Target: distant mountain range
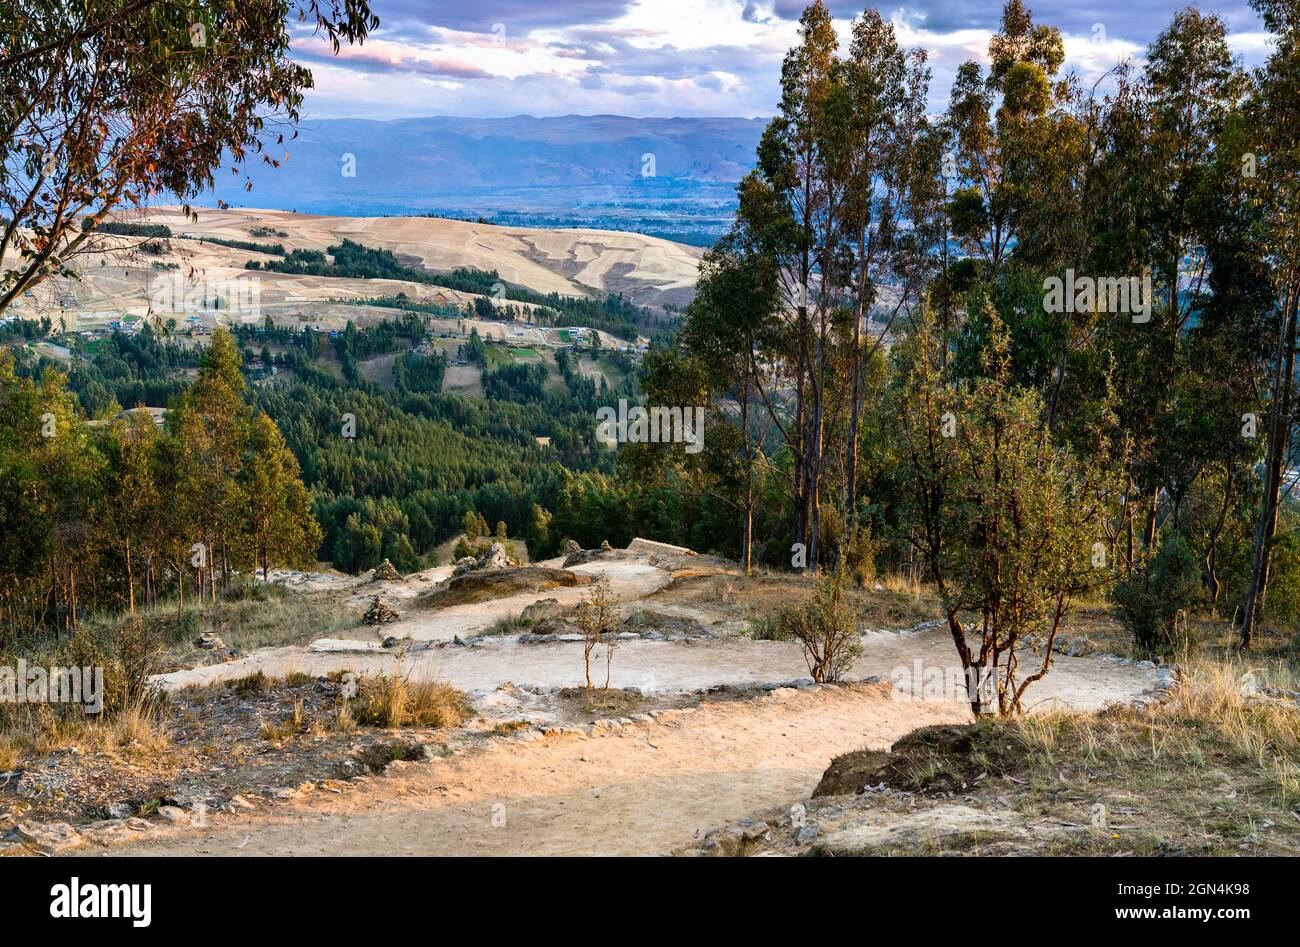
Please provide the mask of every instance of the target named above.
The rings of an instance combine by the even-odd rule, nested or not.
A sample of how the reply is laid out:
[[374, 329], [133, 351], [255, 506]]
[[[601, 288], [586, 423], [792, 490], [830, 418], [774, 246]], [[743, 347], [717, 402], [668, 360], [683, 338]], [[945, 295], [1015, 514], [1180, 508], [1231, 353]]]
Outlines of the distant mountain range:
[[[735, 184], [753, 167], [755, 150], [767, 120], [731, 118], [646, 119], [607, 115], [486, 119], [439, 117], [384, 121], [337, 119], [303, 123], [296, 139], [286, 142], [287, 157], [278, 169], [251, 159], [241, 175], [220, 175], [214, 196], [234, 206], [271, 207], [308, 213], [359, 215], [437, 214], [529, 226], [587, 226], [640, 231], [705, 244], [725, 230], [735, 209]], [[273, 145], [267, 153], [279, 159], [282, 149]]]

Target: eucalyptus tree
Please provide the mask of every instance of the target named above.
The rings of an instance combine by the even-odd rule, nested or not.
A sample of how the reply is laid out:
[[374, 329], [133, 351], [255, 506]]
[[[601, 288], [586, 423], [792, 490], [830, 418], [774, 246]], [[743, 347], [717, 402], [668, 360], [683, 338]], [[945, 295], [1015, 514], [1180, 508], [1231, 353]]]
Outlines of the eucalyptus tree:
[[[928, 126], [925, 112], [931, 74], [923, 50], [904, 51], [898, 44], [893, 24], [869, 7], [853, 24], [849, 56], [840, 62], [838, 90], [843, 100], [843, 118], [835, 125], [834, 150], [847, 192], [839, 232], [840, 251], [831, 258], [847, 270], [832, 281], [846, 287], [851, 320], [845, 369], [848, 375], [847, 429], [842, 504], [851, 529], [858, 519], [858, 460], [860, 421], [867, 393], [863, 367], [871, 363], [900, 312], [912, 301], [927, 273], [926, 242], [910, 232], [918, 215], [913, 205], [912, 187], [922, 178], [915, 166], [934, 157], [921, 141]], [[863, 329], [879, 306], [885, 316], [882, 329], [864, 343]]]
[[816, 0], [801, 14], [799, 41], [783, 61], [779, 112], [766, 129], [759, 144], [756, 168], [738, 186], [739, 207], [732, 237], [740, 251], [767, 259], [775, 272], [779, 304], [773, 308], [771, 328], [763, 335], [770, 343], [761, 358], [769, 370], [756, 380], [755, 391], [781, 432], [789, 459], [794, 543], [804, 545], [808, 563], [817, 566], [821, 479], [827, 389], [832, 356], [832, 318], [838, 292], [827, 280], [839, 271], [832, 261], [847, 195], [835, 145], [846, 102], [839, 85], [837, 57], [838, 39], [828, 9]]
[[1257, 76], [1256, 89], [1248, 110], [1257, 147], [1252, 176], [1245, 182], [1262, 209], [1262, 233], [1274, 305], [1278, 314], [1278, 335], [1273, 357], [1263, 494], [1254, 541], [1252, 568], [1240, 629], [1241, 645], [1248, 647], [1266, 590], [1270, 549], [1276, 530], [1281, 487], [1294, 418], [1293, 389], [1297, 321], [1300, 307], [1300, 7], [1287, 0], [1254, 0], [1253, 5], [1276, 40], [1274, 50]]
[[246, 0], [238, 4], [205, 0], [180, 3], [157, 0], [28, 0], [0, 5], [0, 89], [0, 215], [0, 314], [32, 286], [53, 275], [69, 275], [75, 257], [97, 248], [94, 229], [116, 210], [135, 208], [164, 193], [186, 200], [212, 186], [215, 172], [228, 157], [237, 163], [259, 152], [270, 164], [277, 161], [265, 148], [274, 123], [296, 123], [305, 91], [312, 86], [311, 70], [290, 60], [291, 18], [308, 22], [338, 50], [342, 42], [361, 42], [378, 23], [364, 0]]

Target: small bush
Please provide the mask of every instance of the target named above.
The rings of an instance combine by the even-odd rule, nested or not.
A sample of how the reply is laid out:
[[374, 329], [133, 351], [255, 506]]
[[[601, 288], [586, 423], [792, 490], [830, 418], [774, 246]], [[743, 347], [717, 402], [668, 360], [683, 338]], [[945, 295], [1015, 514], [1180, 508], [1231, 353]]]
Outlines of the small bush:
[[227, 686], [241, 697], [245, 697], [268, 691], [272, 685], [272, 681], [261, 669], [251, 674], [229, 681]]
[[478, 633], [481, 635], [488, 636], [521, 634], [530, 630], [535, 623], [534, 619], [521, 614], [503, 617], [497, 620], [490, 626]]
[[776, 623], [778, 634], [794, 639], [801, 645], [811, 675], [816, 682], [836, 682], [848, 671], [861, 648], [858, 642], [858, 617], [844, 596], [846, 577], [844, 570], [837, 569], [818, 577], [812, 601], [803, 607], [785, 607], [778, 612]]
[[258, 602], [265, 601], [273, 596], [278, 597], [283, 597], [283, 589], [278, 586], [272, 586], [258, 580], [251, 576], [241, 576], [228, 583], [221, 591], [222, 600], [228, 602], [253, 601]]
[[1201, 593], [1201, 568], [1190, 546], [1182, 536], [1175, 534], [1166, 540], [1154, 557], [1143, 567], [1115, 585], [1111, 595], [1120, 612], [1121, 619], [1133, 635], [1138, 650], [1148, 655], [1169, 655], [1185, 649], [1189, 643], [1185, 637], [1186, 615]]
[[749, 635], [752, 640], [773, 641], [789, 641], [792, 637], [786, 624], [782, 622], [780, 614], [764, 614], [750, 621]]

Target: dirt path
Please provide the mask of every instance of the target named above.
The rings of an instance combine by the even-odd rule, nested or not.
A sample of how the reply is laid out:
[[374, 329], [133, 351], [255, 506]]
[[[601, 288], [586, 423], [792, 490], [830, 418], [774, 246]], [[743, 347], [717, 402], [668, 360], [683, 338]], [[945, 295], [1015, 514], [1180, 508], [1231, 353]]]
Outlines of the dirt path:
[[[398, 670], [416, 680], [443, 680], [474, 695], [486, 694], [506, 682], [537, 687], [577, 686], [583, 681], [582, 643], [520, 644], [515, 636], [484, 639], [477, 647], [440, 647], [401, 659], [390, 653], [312, 653], [300, 648], [260, 649], [237, 661], [174, 672], [158, 678], [168, 688], [207, 684], [260, 671], [276, 677], [298, 670], [318, 676], [345, 669], [359, 673]], [[786, 681], [806, 676], [808, 671], [798, 644], [737, 637], [706, 641], [620, 641], [612, 665], [611, 686], [667, 692], [696, 690], [720, 684], [751, 684]], [[1077, 709], [1096, 709], [1108, 702], [1131, 700], [1154, 683], [1154, 671], [1094, 657], [1057, 656], [1050, 674], [1026, 693], [1028, 709], [1059, 703]], [[860, 681], [876, 675], [897, 683], [901, 696], [917, 693], [911, 683], [924, 680], [928, 670], [950, 675], [961, 670], [947, 629], [929, 629], [911, 634], [870, 633], [862, 637], [862, 652], [846, 678]]]
[[[706, 703], [602, 735], [569, 734], [492, 740], [486, 747], [430, 763], [408, 764], [400, 774], [357, 780], [342, 795], [320, 790], [300, 801], [278, 804], [269, 812], [217, 816], [207, 830], [172, 829], [122, 850], [120, 854], [360, 854], [642, 854], [682, 847], [716, 825], [808, 796], [833, 756], [864, 747], [883, 748], [920, 725], [969, 720], [969, 708], [929, 688], [931, 674], [954, 679], [956, 655], [946, 628], [867, 632], [849, 679], [885, 678], [885, 683], [827, 690], [781, 690], [756, 700]], [[516, 635], [480, 639], [472, 645], [431, 647], [402, 656], [381, 650], [328, 652], [294, 647], [260, 649], [228, 663], [181, 671], [159, 678], [167, 688], [210, 683], [251, 673], [400, 671], [414, 678], [444, 680], [482, 700], [507, 682], [543, 689], [579, 685], [582, 674], [581, 642], [520, 643]], [[799, 645], [726, 635], [710, 640], [621, 640], [614, 659], [611, 685], [667, 692], [699, 690], [720, 684], [751, 684], [787, 681], [808, 675]], [[1154, 683], [1154, 670], [1093, 657], [1057, 657], [1049, 676], [1028, 693], [1028, 710], [1063, 705], [1082, 710], [1131, 700]], [[401, 624], [385, 626], [383, 633], [429, 641], [471, 634], [543, 597], [576, 602], [582, 590], [565, 589], [437, 610], [411, 608]], [[644, 599], [671, 580], [670, 573], [642, 562], [617, 561], [576, 567], [607, 574], [626, 605]], [[382, 594], [402, 608], [444, 575], [432, 570], [401, 583], [383, 584]], [[727, 614], [656, 602], [646, 603], [657, 610], [691, 612], [713, 629]], [[379, 590], [329, 577], [327, 586], [360, 602]], [[378, 649], [376, 634], [369, 641], [336, 642], [345, 649]], [[1039, 659], [1024, 655], [1021, 674], [1035, 670]]]
[[616, 734], [594, 737], [556, 736], [529, 743], [498, 741], [488, 748], [430, 763], [413, 764], [399, 775], [364, 780], [358, 788], [337, 796], [322, 792], [264, 815], [216, 817], [207, 829], [178, 829], [111, 853], [121, 855], [625, 855], [660, 852], [686, 844], [719, 823], [808, 796], [833, 756], [862, 747], [884, 748], [916, 726], [967, 719], [967, 711], [954, 703], [899, 703], [881, 686], [807, 692], [779, 691], [755, 702], [707, 703], [694, 712], [672, 712], [655, 722], [626, 727]]

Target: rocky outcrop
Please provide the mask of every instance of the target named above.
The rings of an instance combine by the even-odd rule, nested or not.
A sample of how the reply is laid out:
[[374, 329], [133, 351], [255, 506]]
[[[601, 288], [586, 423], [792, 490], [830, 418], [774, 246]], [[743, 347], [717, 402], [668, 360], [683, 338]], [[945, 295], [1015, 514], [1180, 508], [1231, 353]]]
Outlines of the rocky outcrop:
[[460, 576], [471, 572], [489, 570], [497, 570], [515, 568], [520, 565], [518, 560], [509, 555], [504, 545], [500, 541], [492, 543], [487, 552], [477, 557], [469, 556], [463, 557], [456, 561], [452, 576]]
[[517, 594], [542, 592], [557, 588], [588, 585], [593, 581], [592, 576], [544, 566], [523, 566], [471, 570], [452, 577], [441, 587], [419, 600], [422, 605], [437, 607], [474, 603]]

